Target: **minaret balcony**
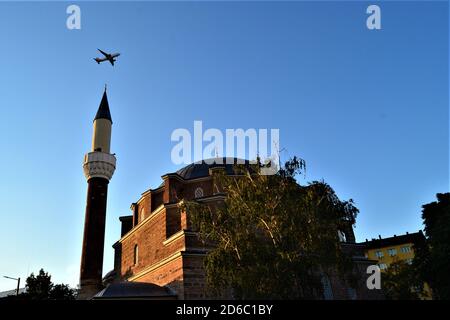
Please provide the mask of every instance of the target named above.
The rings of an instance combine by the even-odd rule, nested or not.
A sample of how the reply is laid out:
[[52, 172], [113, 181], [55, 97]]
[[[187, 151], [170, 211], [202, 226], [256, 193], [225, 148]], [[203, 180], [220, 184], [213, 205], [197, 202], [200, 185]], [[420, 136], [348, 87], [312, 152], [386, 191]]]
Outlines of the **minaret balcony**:
[[114, 173], [116, 166], [116, 160], [115, 156], [111, 154], [97, 151], [87, 153], [84, 157], [83, 168], [84, 174], [87, 180], [97, 177], [103, 178], [109, 181], [112, 177]]

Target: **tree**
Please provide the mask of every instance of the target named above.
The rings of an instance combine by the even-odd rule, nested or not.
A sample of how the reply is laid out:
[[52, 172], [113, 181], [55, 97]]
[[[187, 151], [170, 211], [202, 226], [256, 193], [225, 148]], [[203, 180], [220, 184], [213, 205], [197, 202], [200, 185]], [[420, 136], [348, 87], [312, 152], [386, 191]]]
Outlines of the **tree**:
[[394, 300], [419, 300], [423, 292], [423, 282], [414, 265], [410, 265], [402, 261], [398, 261], [389, 265], [388, 269], [382, 274], [383, 286], [383, 290], [387, 299]]
[[52, 300], [71, 300], [75, 299], [75, 291], [65, 284], [57, 284], [55, 285], [54, 285], [49, 294], [49, 299]]
[[306, 168], [304, 161], [294, 157], [275, 175], [261, 175], [260, 164], [248, 166], [235, 165], [240, 177], [226, 175], [223, 171], [213, 171], [213, 177], [216, 188], [226, 194], [224, 202], [209, 205], [193, 201], [185, 201], [182, 210], [186, 210], [201, 240], [211, 248], [205, 259], [205, 266], [207, 283], [213, 294], [220, 295], [224, 288], [231, 288], [236, 299], [291, 299], [314, 298], [321, 296], [323, 275], [337, 272], [350, 281], [352, 264], [349, 258], [341, 250], [338, 234], [338, 230], [347, 230], [348, 226], [353, 224], [358, 210], [351, 201], [340, 201], [331, 187], [324, 182], [313, 182], [306, 186], [300, 186], [294, 178]]
[[75, 291], [68, 286], [64, 284], [60, 284], [54, 285], [51, 280], [51, 276], [46, 272], [42, 269], [40, 269], [39, 273], [36, 277], [33, 272], [26, 280], [26, 293], [21, 297], [34, 300], [70, 300], [75, 299]]
[[423, 205], [422, 216], [425, 227], [425, 232], [429, 246], [419, 252], [421, 259], [421, 273], [424, 278], [431, 286], [435, 298], [448, 300], [450, 297], [450, 278], [449, 274], [450, 258], [450, 193], [437, 193], [437, 202], [433, 202]]
[[27, 294], [31, 299], [35, 300], [39, 300], [48, 299], [48, 297], [53, 285], [51, 281], [51, 276], [46, 272], [42, 269], [40, 269], [39, 273], [36, 277], [33, 272], [26, 280], [26, 290]]

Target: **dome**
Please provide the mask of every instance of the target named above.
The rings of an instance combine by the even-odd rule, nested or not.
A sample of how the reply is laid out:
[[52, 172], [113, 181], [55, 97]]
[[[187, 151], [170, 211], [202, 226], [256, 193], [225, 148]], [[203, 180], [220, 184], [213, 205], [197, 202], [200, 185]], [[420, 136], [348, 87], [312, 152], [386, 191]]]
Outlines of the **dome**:
[[176, 174], [187, 180], [205, 177], [209, 176], [209, 169], [219, 167], [225, 168], [227, 175], [233, 175], [234, 173], [233, 167], [236, 165], [238, 160], [245, 162], [245, 166], [249, 164], [249, 161], [241, 159], [229, 157], [224, 157], [222, 158], [213, 158], [196, 162], [188, 165], [177, 171]]
[[168, 288], [164, 286], [160, 286], [152, 283], [134, 282], [120, 282], [118, 283], [114, 283], [109, 285], [104, 289], [95, 295], [92, 299], [175, 299], [176, 295]]

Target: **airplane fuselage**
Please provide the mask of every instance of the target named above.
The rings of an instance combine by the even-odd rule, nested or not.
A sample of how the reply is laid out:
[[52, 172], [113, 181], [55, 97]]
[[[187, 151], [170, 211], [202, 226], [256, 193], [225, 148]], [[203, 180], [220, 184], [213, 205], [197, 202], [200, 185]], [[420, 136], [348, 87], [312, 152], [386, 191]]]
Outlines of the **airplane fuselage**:
[[114, 66], [114, 61], [115, 63], [117, 57], [120, 56], [120, 53], [118, 53], [110, 54], [100, 50], [101, 49], [97, 49], [104, 55], [104, 58], [94, 58], [94, 59], [99, 65], [101, 62], [108, 61]]

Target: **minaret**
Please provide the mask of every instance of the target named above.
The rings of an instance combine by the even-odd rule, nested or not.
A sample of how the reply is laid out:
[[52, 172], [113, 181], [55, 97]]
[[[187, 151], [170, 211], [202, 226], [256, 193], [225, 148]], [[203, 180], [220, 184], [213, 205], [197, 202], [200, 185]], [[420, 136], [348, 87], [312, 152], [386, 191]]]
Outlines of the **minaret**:
[[105, 90], [93, 124], [92, 150], [84, 156], [83, 170], [88, 184], [84, 231], [82, 252], [80, 274], [80, 288], [79, 299], [89, 299], [102, 289], [102, 274], [103, 264], [104, 242], [108, 184], [115, 170], [116, 164], [116, 159], [114, 155], [110, 153], [110, 147], [112, 122], [105, 86]]

